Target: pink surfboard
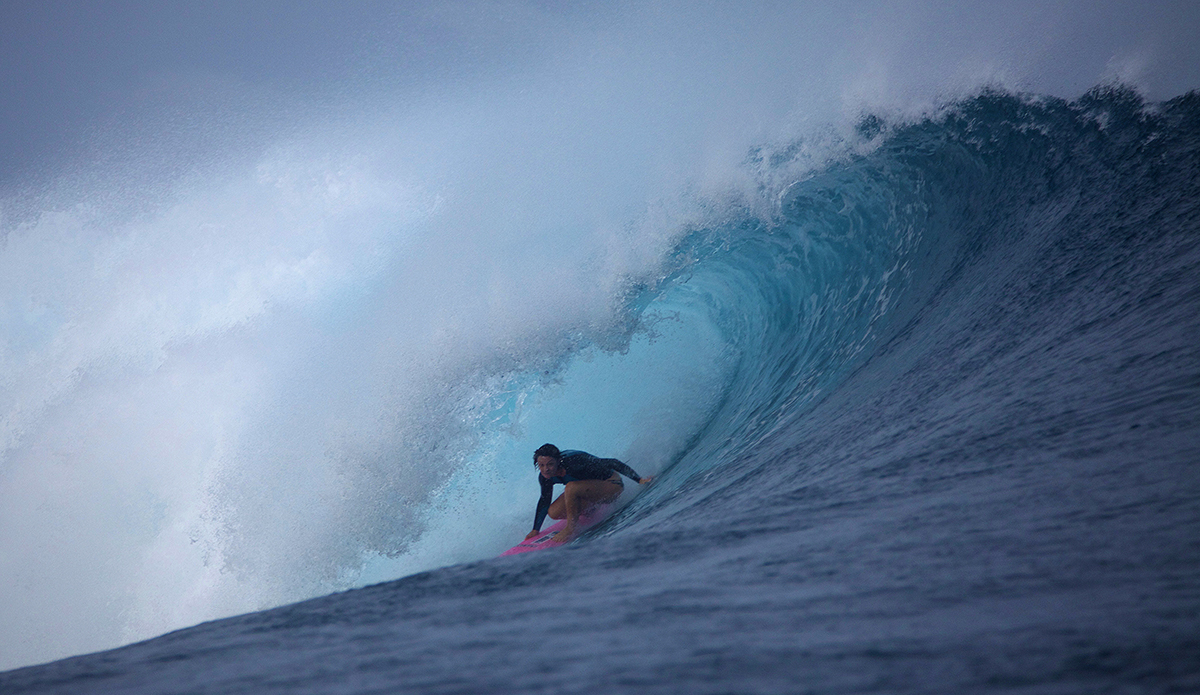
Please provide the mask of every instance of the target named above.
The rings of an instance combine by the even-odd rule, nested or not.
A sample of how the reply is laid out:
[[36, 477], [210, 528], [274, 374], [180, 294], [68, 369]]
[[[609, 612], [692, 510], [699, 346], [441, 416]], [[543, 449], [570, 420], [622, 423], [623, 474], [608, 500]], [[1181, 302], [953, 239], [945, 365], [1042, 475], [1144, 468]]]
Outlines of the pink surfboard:
[[[561, 546], [567, 544], [552, 540], [553, 536], [566, 525], [566, 520], [561, 520], [542, 530], [538, 535], [524, 541], [501, 554], [501, 557]], [[605, 518], [609, 505], [599, 505], [581, 515], [576, 525], [575, 538], [585, 530], [597, 524]]]

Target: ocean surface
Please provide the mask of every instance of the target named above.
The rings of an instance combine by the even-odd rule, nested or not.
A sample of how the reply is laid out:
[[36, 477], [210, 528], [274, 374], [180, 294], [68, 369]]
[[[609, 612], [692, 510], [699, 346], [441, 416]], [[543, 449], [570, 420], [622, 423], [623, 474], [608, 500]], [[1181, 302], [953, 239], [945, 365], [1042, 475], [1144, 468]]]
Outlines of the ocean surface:
[[[377, 538], [355, 525], [357, 549], [383, 548], [324, 574], [327, 587], [358, 586], [301, 602], [203, 623], [129, 646], [0, 673], [3, 693], [587, 693], [1200, 693], [1200, 95], [1147, 104], [1133, 89], [1105, 86], [1073, 100], [986, 90], [912, 122], [864, 117], [837, 156], [815, 167], [798, 166], [809, 144], [801, 140], [751, 149], [742, 168], [772, 203], [765, 209], [731, 200], [675, 237], [653, 269], [620, 286], [617, 320], [566, 331], [551, 351], [493, 368], [478, 360], [464, 381], [483, 395], [461, 419], [477, 430], [455, 441], [473, 454], [402, 520], [425, 531]], [[524, 537], [537, 492], [530, 451], [544, 440], [613, 457], [658, 476], [605, 523], [564, 549], [504, 558], [493, 556]], [[451, 551], [428, 564], [446, 566], [375, 584], [425, 544]], [[255, 546], [228, 541], [223, 572], [236, 575]], [[395, 480], [367, 475], [349, 487], [395, 491]], [[296, 559], [310, 567], [329, 560], [324, 556]]]

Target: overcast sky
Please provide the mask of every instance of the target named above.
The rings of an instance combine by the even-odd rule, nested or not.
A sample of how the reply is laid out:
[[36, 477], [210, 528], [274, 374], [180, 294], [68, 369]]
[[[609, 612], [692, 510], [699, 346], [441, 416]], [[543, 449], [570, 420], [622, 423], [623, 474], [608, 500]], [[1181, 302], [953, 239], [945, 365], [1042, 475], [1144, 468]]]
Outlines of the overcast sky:
[[[0, 2], [0, 186], [55, 169], [101, 132], [117, 123], [162, 118], [164, 111], [191, 109], [179, 85], [208, 81], [208, 101], [216, 93], [224, 111], [254, 113], [243, 125], [281, 117], [298, 108], [336, 108], [349, 96], [372, 90], [395, 92], [433, 83], [461, 81], [551, 58], [562, 44], [584, 33], [609, 33], [616, 43], [636, 25], [659, 22], [674, 27], [664, 51], [686, 51], [709, 40], [711, 32], [741, 31], [745, 42], [780, 41], [780, 62], [787, 63], [787, 31], [794, 31], [795, 44], [829, 41], [829, 61], [856, 62], [858, 71], [872, 70], [870, 50], [890, 48], [892, 62], [923, 51], [941, 52], [941, 61], [989, 63], [1011, 56], [1033, 88], [1072, 90], [1100, 75], [1106, 61], [1117, 60], [1116, 71], [1141, 72], [1149, 96], [1166, 99], [1200, 84], [1200, 2], [1015, 2], [976, 9], [975, 3], [847, 3], [842, 10], [825, 4], [767, 3], [748, 11], [743, 3], [479, 3], [345, 2], [217, 0], [210, 2], [31, 0]], [[869, 38], [845, 53], [837, 45], [848, 38]], [[912, 66], [915, 73], [931, 62], [927, 55]], [[880, 79], [894, 79], [902, 65], [895, 65]]]
[[[40, 0], [0, 3], [0, 182], [55, 158], [87, 136], [86, 129], [105, 126], [113, 117], [141, 118], [180, 102], [174, 87], [209, 80], [213, 92], [225, 91], [230, 99], [248, 99], [261, 111], [263, 101], [297, 102], [336, 99], [345, 86], [388, 80], [392, 89], [412, 83], [450, 77], [487, 58], [497, 47], [479, 45], [484, 35], [469, 36], [442, 20], [443, 13], [411, 3], [316, 2], [305, 0], [281, 2], [161, 2], [154, 0], [106, 0], [95, 2]], [[510, 51], [523, 50], [521, 37], [515, 37]]]

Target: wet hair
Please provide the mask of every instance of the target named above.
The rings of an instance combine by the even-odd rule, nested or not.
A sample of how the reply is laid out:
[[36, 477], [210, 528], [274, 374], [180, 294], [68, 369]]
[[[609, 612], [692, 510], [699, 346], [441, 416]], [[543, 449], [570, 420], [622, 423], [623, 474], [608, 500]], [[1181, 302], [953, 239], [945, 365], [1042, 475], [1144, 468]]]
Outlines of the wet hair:
[[538, 456], [544, 456], [552, 457], [557, 460], [561, 460], [561, 451], [554, 445], [549, 443], [545, 443], [534, 452], [534, 462], [536, 466]]

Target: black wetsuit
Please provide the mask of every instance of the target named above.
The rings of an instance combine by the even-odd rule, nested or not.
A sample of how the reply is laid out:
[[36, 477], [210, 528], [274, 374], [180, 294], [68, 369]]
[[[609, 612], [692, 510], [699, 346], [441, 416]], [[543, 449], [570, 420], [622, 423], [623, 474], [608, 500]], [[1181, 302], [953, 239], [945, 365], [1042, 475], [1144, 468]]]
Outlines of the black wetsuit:
[[533, 529], [539, 532], [551, 503], [553, 484], [564, 484], [577, 480], [607, 480], [615, 471], [636, 481], [641, 478], [631, 467], [616, 459], [602, 459], [583, 451], [567, 450], [561, 452], [560, 463], [566, 471], [565, 475], [546, 478], [540, 472], [538, 476], [541, 489], [541, 494], [536, 511]]

